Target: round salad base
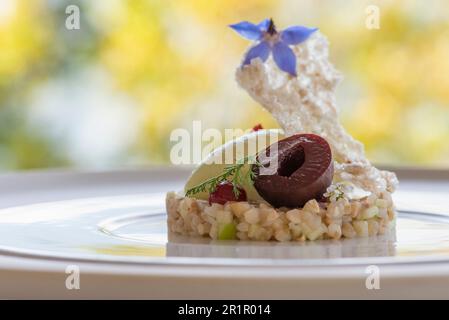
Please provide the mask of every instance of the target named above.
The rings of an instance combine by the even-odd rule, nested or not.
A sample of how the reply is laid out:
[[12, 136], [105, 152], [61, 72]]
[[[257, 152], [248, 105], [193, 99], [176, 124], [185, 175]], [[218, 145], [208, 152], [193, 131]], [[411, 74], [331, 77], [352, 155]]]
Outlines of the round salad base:
[[372, 195], [363, 199], [351, 200], [343, 198], [327, 202], [319, 202], [314, 199], [310, 200], [301, 208], [274, 208], [265, 203], [235, 202], [227, 202], [223, 205], [189, 197], [181, 196], [173, 192], [168, 192], [166, 198], [166, 205], [168, 216], [167, 222], [169, 231], [176, 234], [211, 238], [221, 240], [240, 240], [279, 241], [305, 241], [309, 240], [350, 238], [374, 236], [387, 233], [390, 229], [394, 228], [396, 215], [390, 193], [384, 192], [378, 195]]

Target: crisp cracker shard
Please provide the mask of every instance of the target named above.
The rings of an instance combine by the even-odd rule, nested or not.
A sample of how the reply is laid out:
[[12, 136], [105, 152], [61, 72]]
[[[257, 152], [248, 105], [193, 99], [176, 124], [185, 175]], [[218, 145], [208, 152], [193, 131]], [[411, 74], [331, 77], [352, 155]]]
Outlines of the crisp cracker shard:
[[[372, 166], [365, 155], [363, 145], [348, 134], [338, 120], [338, 109], [336, 104], [335, 93], [336, 86], [341, 81], [341, 76], [328, 59], [328, 42], [321, 33], [317, 32], [306, 41], [292, 47], [297, 59], [297, 77], [293, 77], [279, 70], [271, 57], [264, 63], [259, 59], [253, 59], [251, 64], [238, 68], [236, 72], [236, 80], [241, 87], [247, 91], [250, 96], [264, 107], [278, 122], [287, 136], [300, 133], [315, 133], [326, 139], [332, 148], [333, 156], [338, 164], [336, 174], [348, 173], [347, 177], [351, 178], [356, 185], [374, 192], [385, 190], [393, 191], [398, 181], [393, 173], [379, 170]], [[357, 170], [358, 177], [353, 179], [351, 174]]]

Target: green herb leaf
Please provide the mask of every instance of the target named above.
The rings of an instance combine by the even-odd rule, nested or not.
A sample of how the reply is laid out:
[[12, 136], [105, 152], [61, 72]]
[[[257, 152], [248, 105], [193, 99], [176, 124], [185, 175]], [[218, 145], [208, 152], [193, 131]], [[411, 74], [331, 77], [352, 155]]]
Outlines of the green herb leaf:
[[214, 177], [208, 179], [200, 184], [195, 186], [191, 188], [186, 191], [186, 196], [190, 196], [194, 195], [198, 193], [205, 192], [211, 193], [215, 191], [217, 187], [220, 183], [228, 180], [232, 183], [233, 187], [233, 191], [236, 198], [240, 195], [239, 187], [246, 185], [252, 185], [256, 176], [256, 175], [250, 167], [246, 173], [242, 172], [245, 165], [248, 164], [252, 164], [258, 166], [262, 166], [257, 160], [255, 156], [249, 156], [238, 160], [235, 164], [229, 165], [225, 167], [222, 173]]

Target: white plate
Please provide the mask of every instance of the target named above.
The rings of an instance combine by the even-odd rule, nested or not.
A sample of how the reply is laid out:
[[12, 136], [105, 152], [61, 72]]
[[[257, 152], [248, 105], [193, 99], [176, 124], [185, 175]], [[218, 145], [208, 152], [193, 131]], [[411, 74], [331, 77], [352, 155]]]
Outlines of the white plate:
[[[394, 195], [399, 211], [396, 233], [372, 238], [300, 243], [217, 241], [166, 235], [164, 199], [165, 191], [180, 189], [190, 169], [161, 168], [152, 170], [93, 173], [40, 173], [16, 174], [0, 177], [0, 218], [0, 293], [5, 297], [52, 297], [56, 295], [66, 297], [165, 297], [173, 298], [216, 297], [246, 298], [261, 297], [393, 297], [400, 293], [412, 297], [424, 295], [424, 289], [429, 286], [425, 294], [440, 297], [447, 297], [449, 254], [449, 206], [447, 197], [449, 186], [444, 172], [437, 179], [433, 178], [434, 172], [404, 172], [401, 181], [401, 189]], [[69, 291], [64, 288], [65, 266], [76, 263], [82, 270], [83, 286], [81, 290]], [[376, 265], [381, 272], [381, 290], [367, 290], [365, 286], [367, 265]], [[38, 281], [45, 274], [53, 284], [59, 277], [59, 285], [48, 286]], [[98, 285], [98, 281], [108, 278], [108, 285]], [[420, 291], [407, 290], [420, 283]], [[259, 290], [269, 285], [269, 291]], [[434, 179], [423, 179], [426, 175]]]

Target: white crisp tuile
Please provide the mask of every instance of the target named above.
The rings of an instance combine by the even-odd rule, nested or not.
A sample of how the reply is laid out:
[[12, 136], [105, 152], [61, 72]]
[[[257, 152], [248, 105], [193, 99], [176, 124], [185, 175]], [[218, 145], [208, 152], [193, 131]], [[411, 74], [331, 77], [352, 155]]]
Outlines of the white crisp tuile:
[[335, 169], [335, 176], [337, 180], [347, 180], [362, 188], [378, 193], [384, 190], [393, 191], [397, 184], [397, 179], [394, 173], [379, 170], [370, 164], [365, 155], [363, 145], [350, 136], [338, 121], [338, 111], [335, 98], [335, 89], [342, 77], [328, 59], [328, 41], [321, 33], [316, 32], [307, 41], [292, 47], [297, 59], [297, 77], [291, 76], [278, 68], [271, 57], [264, 63], [258, 58], [252, 60], [251, 64], [238, 68], [236, 75], [237, 82], [278, 121], [287, 136], [299, 133], [315, 133], [325, 138], [332, 148], [333, 156], [337, 163]]

